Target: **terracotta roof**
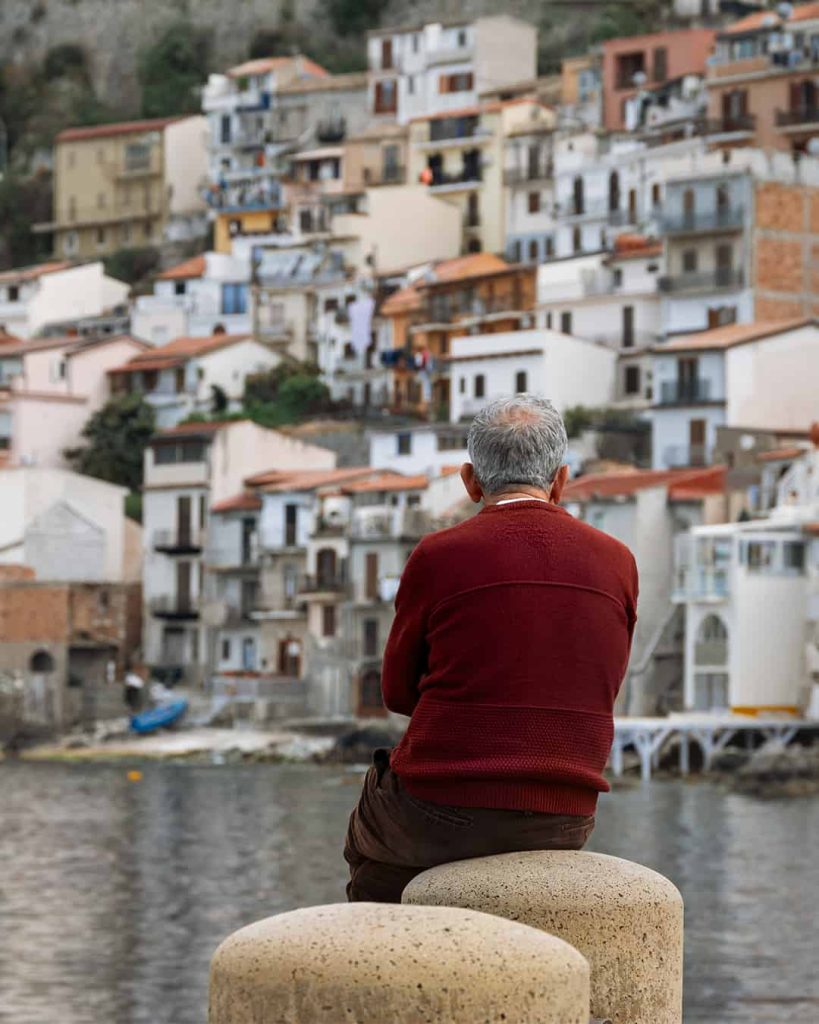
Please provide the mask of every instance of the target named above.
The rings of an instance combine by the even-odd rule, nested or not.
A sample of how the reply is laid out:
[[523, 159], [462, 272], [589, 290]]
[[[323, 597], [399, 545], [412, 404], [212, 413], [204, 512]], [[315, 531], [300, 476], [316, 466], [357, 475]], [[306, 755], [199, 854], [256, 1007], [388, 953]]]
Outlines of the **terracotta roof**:
[[68, 261], [50, 261], [41, 264], [11, 269], [0, 273], [0, 284], [31, 281], [46, 275], [71, 268], [72, 263]]
[[262, 505], [261, 499], [256, 495], [248, 491], [244, 491], [234, 496], [211, 506], [211, 512], [216, 513], [225, 513], [237, 511], [257, 511], [261, 509]]
[[310, 491], [330, 485], [338, 484], [347, 481], [352, 482], [363, 477], [372, 476], [376, 471], [369, 467], [348, 467], [332, 469], [295, 471], [271, 470], [247, 478], [246, 483], [260, 487], [269, 492]]
[[273, 57], [253, 59], [231, 68], [227, 72], [228, 77], [247, 77], [284, 69], [298, 64], [304, 77], [330, 77], [330, 73], [324, 68], [310, 58], [301, 56], [295, 57]]
[[705, 469], [653, 470], [631, 469], [605, 473], [591, 474], [569, 481], [563, 492], [563, 502], [584, 502], [589, 500], [631, 496], [642, 490], [654, 487], [667, 486], [671, 498], [675, 500], [692, 500], [707, 493], [720, 493], [724, 490], [725, 466], [716, 466]]
[[736, 346], [761, 340], [816, 323], [812, 318], [800, 318], [789, 320], [751, 323], [747, 324], [733, 324], [692, 334], [675, 337], [671, 340], [654, 347], [653, 352], [657, 354], [702, 350], [725, 350]]
[[464, 280], [519, 270], [521, 265], [508, 263], [500, 257], [488, 252], [478, 252], [434, 263], [428, 276], [422, 276], [412, 284], [394, 293], [385, 300], [379, 311], [384, 315], [392, 315], [421, 307], [421, 299], [418, 293], [422, 289], [440, 284], [453, 283]]
[[217, 334], [206, 337], [178, 337], [164, 346], [153, 348], [136, 356], [124, 365], [108, 370], [110, 374], [132, 373], [165, 368], [170, 368], [181, 365], [188, 359], [203, 356], [217, 350], [253, 338], [251, 334], [232, 335], [228, 334]]
[[769, 26], [773, 27], [781, 23], [781, 19], [774, 11], [768, 10], [754, 12], [750, 14], [720, 31], [720, 35], [727, 35], [742, 34], [762, 29]]
[[72, 127], [65, 129], [57, 134], [55, 142], [77, 141], [126, 134], [130, 134], [161, 130], [173, 123], [184, 119], [184, 115], [171, 117], [106, 124], [83, 127]]
[[66, 349], [69, 356], [80, 354], [86, 350], [119, 341], [126, 340], [146, 351], [151, 348], [149, 344], [128, 335], [109, 335], [91, 338], [75, 335], [19, 340], [15, 343], [8, 342], [0, 347], [0, 353], [4, 357], [22, 355], [36, 352], [62, 348]]
[[797, 22], [807, 20], [819, 19], [819, 3], [810, 3], [795, 7], [788, 18], [787, 22]]
[[813, 536], [819, 536], [819, 521], [802, 524], [802, 528], [803, 532], [807, 533]]
[[4, 326], [0, 325], [0, 349], [1, 351], [3, 346], [19, 345], [23, 344], [23, 339], [9, 333]]
[[756, 456], [756, 460], [762, 462], [769, 462], [795, 459], [806, 453], [808, 449], [803, 447], [791, 446], [771, 450], [760, 453]]
[[371, 478], [344, 485], [341, 489], [343, 493], [349, 494], [391, 491], [422, 490], [426, 488], [429, 482], [426, 475], [406, 476], [390, 471], [385, 471]]
[[368, 72], [352, 72], [343, 74], [322, 76], [299, 80], [277, 88], [277, 94], [298, 94], [310, 92], [342, 91], [367, 88]]
[[662, 254], [662, 243], [651, 237], [639, 234], [626, 233], [616, 237], [614, 241], [614, 249], [610, 258], [620, 260], [625, 259], [658, 256]]
[[420, 295], [416, 287], [410, 285], [391, 294], [382, 304], [379, 311], [381, 315], [389, 316], [411, 311], [420, 308], [422, 303]]
[[206, 268], [206, 259], [204, 254], [199, 254], [181, 263], [169, 268], [157, 275], [157, 280], [175, 280], [196, 278], [200, 278], [205, 274]]

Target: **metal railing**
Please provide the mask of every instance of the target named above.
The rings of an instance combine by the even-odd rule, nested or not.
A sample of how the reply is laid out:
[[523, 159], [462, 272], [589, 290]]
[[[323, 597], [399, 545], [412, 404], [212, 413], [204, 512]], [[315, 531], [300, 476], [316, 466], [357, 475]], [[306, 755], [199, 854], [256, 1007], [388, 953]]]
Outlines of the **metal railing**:
[[514, 185], [546, 181], [552, 179], [554, 172], [553, 161], [549, 160], [535, 167], [513, 167], [504, 169], [504, 185]]
[[676, 404], [687, 404], [711, 400], [711, 379], [693, 379], [691, 380], [677, 380], [661, 382], [659, 404], [667, 405]]
[[694, 120], [695, 131], [703, 135], [714, 134], [725, 134], [741, 132], [753, 132], [756, 125], [756, 116], [749, 113], [744, 114], [730, 115], [719, 118], [703, 118]]
[[344, 117], [320, 119], [316, 127], [316, 134], [317, 140], [323, 143], [337, 143], [343, 140], [346, 134], [346, 120]]
[[341, 594], [346, 593], [349, 588], [349, 583], [343, 573], [306, 575], [301, 578], [299, 584], [299, 592], [303, 594], [320, 593], [336, 593]]
[[152, 538], [153, 548], [159, 551], [193, 551], [202, 549], [204, 541], [204, 531], [198, 530], [163, 529], [154, 531]]
[[718, 268], [711, 271], [685, 273], [663, 276], [658, 279], [658, 288], [661, 293], [676, 293], [692, 291], [706, 291], [712, 289], [734, 288], [743, 286], [743, 274], [740, 269], [728, 268]]
[[148, 603], [149, 609], [153, 615], [175, 618], [196, 618], [199, 613], [199, 598], [192, 595], [163, 595], [152, 598]]
[[671, 214], [663, 215], [661, 219], [661, 230], [666, 234], [681, 234], [727, 230], [735, 230], [742, 226], [744, 218], [744, 210], [741, 205], [698, 212], [684, 212], [680, 214]]
[[350, 535], [357, 539], [384, 537], [421, 536], [433, 530], [433, 523], [429, 514], [419, 509], [409, 509], [402, 512], [381, 512], [374, 514], [368, 514], [363, 510], [355, 516], [350, 526]]
[[479, 184], [482, 179], [482, 173], [479, 167], [469, 170], [465, 169], [459, 173], [444, 172], [442, 171], [434, 172], [429, 187], [433, 188], [456, 184]]
[[819, 105], [805, 105], [797, 108], [786, 110], [778, 109], [775, 114], [775, 122], [778, 127], [791, 127], [799, 125], [819, 123]]

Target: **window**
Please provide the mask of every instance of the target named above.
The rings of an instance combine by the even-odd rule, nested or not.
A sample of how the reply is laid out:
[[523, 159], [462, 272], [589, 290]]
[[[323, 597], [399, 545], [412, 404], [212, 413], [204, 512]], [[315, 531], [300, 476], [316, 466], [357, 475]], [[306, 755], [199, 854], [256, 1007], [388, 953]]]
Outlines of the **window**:
[[414, 95], [415, 91], [415, 80], [414, 76], [410, 75], [407, 79], [407, 89], [408, 95]]
[[419, 50], [420, 38], [418, 33], [413, 33], [412, 38], [412, 52], [416, 54]]
[[64, 237], [63, 242], [63, 252], [67, 255], [75, 254], [78, 250], [79, 246], [79, 241], [77, 231], [68, 231]]
[[222, 145], [230, 144], [232, 135], [232, 131], [231, 116], [228, 114], [223, 114], [220, 121], [220, 133], [219, 140]]
[[322, 637], [334, 637], [336, 634], [336, 606], [332, 604], [322, 606]]
[[129, 143], [125, 148], [125, 169], [128, 171], [144, 170], [150, 168], [151, 158], [151, 149], [150, 144], [143, 142], [137, 142], [135, 143]]
[[222, 286], [222, 305], [221, 312], [224, 314], [243, 314], [247, 312], [247, 302], [248, 286], [244, 283], [224, 283]]
[[481, 398], [485, 397], [485, 376], [482, 374], [477, 374], [474, 379], [474, 398]]
[[231, 643], [230, 639], [223, 639], [221, 646], [221, 656], [222, 660], [229, 660], [231, 657]]
[[572, 245], [574, 253], [580, 253], [582, 250], [582, 235], [580, 227], [574, 226], [572, 234]]
[[538, 242], [535, 238], [529, 241], [528, 254], [529, 262], [538, 262], [539, 256], [539, 249]]
[[572, 334], [572, 315], [571, 311], [565, 311], [561, 313], [560, 320], [560, 329], [563, 334]]
[[409, 432], [403, 432], [398, 434], [396, 438], [397, 444], [397, 455], [409, 455], [412, 451], [412, 434]]
[[623, 280], [623, 273], [622, 268], [614, 268], [612, 275], [612, 283], [613, 287], [618, 288], [622, 286]]
[[298, 506], [294, 504], [286, 504], [284, 510], [284, 542], [286, 547], [292, 547], [297, 546], [297, 530]]
[[775, 541], [747, 541], [744, 545], [744, 556], [743, 561], [751, 571], [769, 571], [773, 566], [775, 547]]
[[104, 246], [106, 241], [106, 232], [104, 228], [98, 228], [96, 232], [96, 244], [99, 246]]
[[174, 285], [174, 294], [178, 296], [185, 295], [186, 293], [187, 281], [177, 281]]
[[535, 191], [528, 193], [527, 202], [528, 212], [531, 214], [540, 212], [541, 208], [541, 196], [540, 192]]
[[184, 442], [168, 443], [157, 443], [154, 448], [154, 464], [177, 464], [204, 461], [206, 446], [203, 442], [189, 440]]
[[375, 670], [371, 670], [364, 673], [361, 679], [360, 688], [360, 704], [362, 710], [369, 709], [383, 709], [383, 702], [381, 690], [381, 684], [379, 672]]
[[634, 347], [634, 307], [629, 305], [622, 308], [622, 347]]
[[394, 79], [386, 79], [375, 83], [374, 105], [375, 113], [380, 114], [396, 113], [397, 108], [397, 94], [396, 83]]
[[466, 30], [462, 29], [457, 32], [457, 44], [458, 48], [464, 48], [467, 44], [467, 35]]
[[474, 81], [472, 72], [461, 72], [452, 74], [444, 74], [439, 77], [439, 93], [443, 94], [465, 92], [472, 90]]
[[522, 244], [520, 240], [515, 240], [511, 246], [511, 258], [513, 262], [520, 262], [522, 257]]
[[104, 614], [108, 612], [110, 605], [110, 597], [108, 589], [101, 589], [97, 594], [98, 608], [99, 612]]
[[373, 657], [377, 656], [378, 650], [378, 620], [374, 619], [365, 619], [362, 624], [363, 628], [363, 655], [366, 657]]
[[654, 183], [651, 188], [651, 203], [654, 208], [658, 208], [661, 204], [661, 187], [659, 183]]
[[545, 258], [550, 258], [554, 256], [554, 240], [551, 235], [547, 235], [544, 239], [544, 252]]
[[624, 368], [624, 393], [628, 395], [640, 394], [641, 384], [641, 379], [640, 366], [628, 366]]
[[527, 392], [528, 388], [527, 371], [518, 371], [515, 376], [515, 392], [519, 394]]
[[15, 302], [19, 301], [19, 286], [15, 285], [8, 286], [7, 294], [9, 302]]
[[553, 323], [553, 315], [550, 310], [546, 315], [546, 329], [552, 329]]
[[805, 565], [805, 544], [800, 542], [792, 542], [788, 541], [783, 544], [783, 568], [790, 573], [796, 574], [800, 574], [804, 571]]
[[654, 82], [665, 82], [668, 76], [668, 55], [666, 47], [656, 47], [653, 52], [653, 73], [652, 75]]
[[464, 395], [466, 392], [466, 377], [459, 377], [459, 394]]
[[391, 69], [393, 66], [393, 40], [390, 38], [386, 38], [381, 40], [381, 69]]
[[697, 272], [698, 260], [697, 250], [693, 249], [688, 249], [683, 251], [682, 256], [682, 268], [684, 273], [693, 273]]

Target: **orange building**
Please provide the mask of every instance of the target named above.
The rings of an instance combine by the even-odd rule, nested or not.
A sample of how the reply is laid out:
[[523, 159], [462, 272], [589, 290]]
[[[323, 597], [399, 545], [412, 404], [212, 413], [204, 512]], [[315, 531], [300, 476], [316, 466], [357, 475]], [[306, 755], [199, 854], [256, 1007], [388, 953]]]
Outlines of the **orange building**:
[[810, 138], [819, 133], [819, 86], [816, 79], [819, 62], [819, 2], [794, 7], [790, 12], [760, 11], [749, 15], [719, 32], [707, 79], [709, 119], [720, 122], [729, 140], [780, 150], [804, 151]]
[[493, 254], [481, 252], [438, 263], [420, 280], [388, 297], [379, 313], [391, 322], [393, 345], [393, 403], [396, 411], [439, 418], [448, 412], [450, 385], [448, 361], [452, 337], [513, 331], [532, 326], [536, 287], [535, 267], [508, 263]]
[[603, 126], [607, 131], [619, 131], [625, 128], [625, 101], [634, 97], [641, 87], [660, 85], [688, 74], [705, 75], [706, 63], [714, 45], [715, 31], [703, 27], [683, 30], [662, 32], [639, 36], [608, 40], [602, 44]]

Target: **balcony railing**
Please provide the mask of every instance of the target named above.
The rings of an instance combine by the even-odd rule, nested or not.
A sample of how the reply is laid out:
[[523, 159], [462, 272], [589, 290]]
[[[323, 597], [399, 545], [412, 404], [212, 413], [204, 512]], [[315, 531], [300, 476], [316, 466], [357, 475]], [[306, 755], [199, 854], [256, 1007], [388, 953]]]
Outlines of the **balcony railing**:
[[150, 600], [149, 607], [152, 614], [156, 617], [178, 619], [196, 619], [199, 614], [199, 597], [184, 595], [166, 595], [158, 596]]
[[154, 530], [153, 539], [153, 546], [156, 551], [173, 552], [196, 552], [202, 549], [204, 541], [204, 532], [199, 530], [166, 530]]
[[744, 209], [738, 205], [730, 207], [699, 212], [694, 212], [662, 216], [660, 224], [662, 232], [669, 235], [734, 230], [741, 228], [744, 220]]
[[471, 169], [465, 169], [458, 173], [452, 173], [440, 171], [434, 172], [429, 187], [434, 188], [463, 184], [468, 185], [476, 185], [481, 182], [482, 176], [480, 168], [475, 168]]
[[819, 123], [819, 105], [806, 105], [794, 109], [784, 110], [777, 110], [775, 116], [775, 122], [778, 127], [791, 127], [803, 125]]
[[658, 289], [664, 293], [678, 293], [743, 287], [743, 274], [740, 269], [728, 268], [718, 268], [711, 271], [683, 273], [676, 275], [663, 276], [658, 279]]
[[318, 141], [327, 144], [337, 143], [342, 142], [346, 134], [346, 119], [342, 117], [324, 119], [319, 121], [316, 128], [316, 136]]
[[756, 117], [751, 113], [724, 116], [720, 118], [702, 118], [694, 120], [695, 130], [701, 135], [721, 134], [728, 134], [744, 132], [754, 132], [756, 124]]
[[549, 160], [537, 166], [517, 167], [505, 168], [504, 173], [504, 185], [515, 185], [546, 181], [552, 179], [554, 171], [553, 161]]
[[[730, 569], [725, 567], [688, 566], [677, 569], [675, 596], [679, 599], [721, 599], [727, 597], [730, 592]], [[724, 664], [724, 657], [722, 662], [716, 661], [711, 664]], [[714, 650], [708, 653], [714, 656]]]
[[348, 589], [349, 585], [344, 573], [330, 574], [306, 575], [300, 579], [299, 590], [300, 594], [314, 594], [323, 593], [344, 594]]
[[408, 509], [402, 513], [386, 511], [367, 515], [364, 509], [353, 520], [350, 530], [351, 536], [358, 539], [408, 536], [419, 537], [433, 530], [432, 520], [428, 514], [419, 509]]
[[708, 401], [712, 399], [712, 382], [708, 379], [696, 379], [692, 380], [685, 380], [663, 381], [660, 388], [659, 404], [667, 405], [678, 404], [689, 404]]
[[670, 468], [698, 468], [710, 465], [711, 459], [711, 447], [707, 445], [674, 445], [666, 447], [663, 453], [664, 463]]

